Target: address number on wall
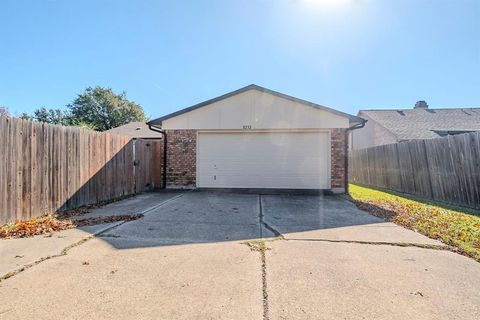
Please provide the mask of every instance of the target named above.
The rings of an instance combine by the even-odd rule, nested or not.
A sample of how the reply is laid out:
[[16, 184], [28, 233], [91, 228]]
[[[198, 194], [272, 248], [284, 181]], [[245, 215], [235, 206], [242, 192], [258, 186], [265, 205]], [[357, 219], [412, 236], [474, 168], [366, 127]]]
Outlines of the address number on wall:
[[243, 125], [243, 129], [245, 130], [249, 130], [253, 128], [252, 127], [251, 125]]

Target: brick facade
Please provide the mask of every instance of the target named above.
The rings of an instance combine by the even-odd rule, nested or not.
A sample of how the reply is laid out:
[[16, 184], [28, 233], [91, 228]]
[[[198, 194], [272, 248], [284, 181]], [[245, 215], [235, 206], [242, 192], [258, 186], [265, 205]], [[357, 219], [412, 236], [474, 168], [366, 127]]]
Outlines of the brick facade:
[[[167, 164], [167, 187], [196, 187], [196, 160], [197, 130], [167, 130], [167, 151], [168, 155]], [[345, 157], [346, 129], [331, 129], [331, 186], [333, 191], [343, 191], [345, 187]]]
[[196, 183], [196, 156], [197, 130], [167, 130], [167, 187], [195, 187]]
[[331, 189], [345, 189], [345, 144], [347, 143], [346, 138], [346, 129], [332, 129], [331, 132]]

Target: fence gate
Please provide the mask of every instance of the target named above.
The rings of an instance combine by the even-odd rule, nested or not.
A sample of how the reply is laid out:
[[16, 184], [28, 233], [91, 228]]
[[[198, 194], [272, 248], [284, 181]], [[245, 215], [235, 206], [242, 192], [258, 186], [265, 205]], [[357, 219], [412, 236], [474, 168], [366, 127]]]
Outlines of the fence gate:
[[59, 126], [13, 118], [0, 117], [0, 225], [17, 220], [26, 220], [48, 214], [121, 198], [129, 195], [162, 187], [163, 147], [163, 140], [133, 140], [129, 137], [71, 127]]
[[163, 167], [162, 163], [163, 145], [163, 140], [154, 140], [138, 139], [134, 142], [135, 174], [134, 172], [135, 180], [135, 193], [142, 192], [162, 187], [162, 171]]

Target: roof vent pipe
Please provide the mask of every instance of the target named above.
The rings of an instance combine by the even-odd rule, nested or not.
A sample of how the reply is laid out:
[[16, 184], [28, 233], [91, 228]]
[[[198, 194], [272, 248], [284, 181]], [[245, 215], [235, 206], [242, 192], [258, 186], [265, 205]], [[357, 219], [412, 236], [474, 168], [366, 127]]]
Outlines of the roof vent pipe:
[[428, 109], [428, 103], [427, 105], [426, 101], [420, 100], [422, 101], [417, 101], [415, 104], [414, 109]]

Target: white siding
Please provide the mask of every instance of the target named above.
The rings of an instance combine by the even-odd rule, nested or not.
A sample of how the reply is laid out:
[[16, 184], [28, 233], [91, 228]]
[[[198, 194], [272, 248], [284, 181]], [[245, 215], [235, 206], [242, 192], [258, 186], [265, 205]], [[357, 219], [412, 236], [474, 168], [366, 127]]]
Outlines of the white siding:
[[349, 125], [349, 118], [340, 116], [327, 111], [317, 109], [283, 98], [253, 89], [200, 108], [163, 121], [162, 128], [167, 129], [227, 129], [234, 130], [243, 129], [244, 126], [251, 126], [252, 129], [307, 129], [330, 128], [347, 128]]

